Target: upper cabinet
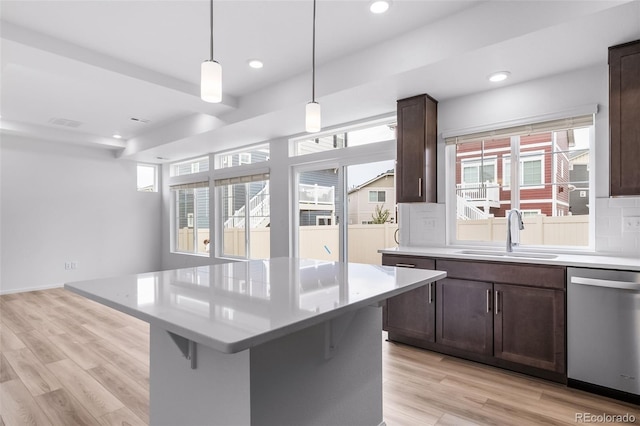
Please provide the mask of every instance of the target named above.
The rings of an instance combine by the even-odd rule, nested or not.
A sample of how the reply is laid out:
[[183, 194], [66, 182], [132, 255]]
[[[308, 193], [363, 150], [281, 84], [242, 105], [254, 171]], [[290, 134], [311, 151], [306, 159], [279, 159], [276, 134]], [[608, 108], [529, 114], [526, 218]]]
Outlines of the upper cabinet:
[[610, 196], [640, 195], [640, 139], [640, 40], [609, 48], [609, 94], [610, 145]]
[[396, 201], [400, 203], [405, 202], [437, 202], [437, 170], [436, 166], [437, 116], [437, 101], [425, 94], [397, 101], [397, 130]]

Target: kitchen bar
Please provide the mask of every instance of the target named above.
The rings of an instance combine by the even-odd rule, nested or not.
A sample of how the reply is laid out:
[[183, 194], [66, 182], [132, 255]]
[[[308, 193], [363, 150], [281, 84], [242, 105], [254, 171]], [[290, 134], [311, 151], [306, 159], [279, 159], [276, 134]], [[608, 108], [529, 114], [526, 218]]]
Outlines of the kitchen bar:
[[67, 289], [150, 323], [150, 419], [152, 425], [221, 425], [244, 424], [277, 425], [287, 424], [306, 425], [340, 424], [361, 425], [384, 425], [382, 417], [381, 301], [445, 277], [443, 272], [360, 264], [286, 258], [274, 258], [173, 270], [66, 284]]

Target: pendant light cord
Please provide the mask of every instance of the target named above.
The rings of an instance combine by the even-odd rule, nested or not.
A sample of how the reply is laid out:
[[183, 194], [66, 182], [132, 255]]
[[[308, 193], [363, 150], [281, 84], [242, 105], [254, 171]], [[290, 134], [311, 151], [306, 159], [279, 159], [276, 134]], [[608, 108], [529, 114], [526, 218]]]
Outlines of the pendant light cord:
[[315, 102], [315, 53], [316, 41], [315, 43], [316, 35], [316, 0], [313, 0], [313, 22], [312, 45], [312, 102]]
[[210, 0], [210, 60], [213, 61], [213, 0]]

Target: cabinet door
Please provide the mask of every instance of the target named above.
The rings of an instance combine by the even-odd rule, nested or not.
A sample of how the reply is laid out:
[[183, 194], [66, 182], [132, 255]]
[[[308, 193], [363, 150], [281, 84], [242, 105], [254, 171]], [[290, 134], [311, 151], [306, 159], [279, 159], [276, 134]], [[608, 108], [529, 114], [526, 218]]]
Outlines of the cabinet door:
[[610, 132], [610, 196], [640, 195], [640, 169], [638, 165], [640, 161], [640, 40], [609, 48], [609, 58], [610, 100], [609, 110]]
[[492, 283], [485, 282], [445, 278], [437, 282], [436, 289], [438, 295], [436, 309], [436, 343], [475, 353], [491, 356], [493, 348]]
[[430, 342], [435, 342], [435, 305], [434, 282], [427, 285], [391, 298], [387, 300], [386, 309], [386, 325], [385, 329], [389, 332], [396, 333]]
[[565, 304], [564, 291], [558, 290], [517, 286], [501, 284], [494, 284], [495, 319], [494, 352], [495, 357], [518, 363], [561, 373], [565, 373]]
[[[383, 312], [383, 329], [390, 332], [430, 342], [435, 341], [435, 284], [431, 283], [427, 285], [391, 298], [386, 301]], [[404, 256], [383, 254], [382, 265], [423, 269], [434, 269], [435, 263], [433, 259], [411, 256]]]
[[397, 202], [436, 202], [437, 176], [436, 162], [437, 122], [437, 102], [426, 94], [397, 101], [397, 117], [398, 121], [397, 132], [396, 198]]

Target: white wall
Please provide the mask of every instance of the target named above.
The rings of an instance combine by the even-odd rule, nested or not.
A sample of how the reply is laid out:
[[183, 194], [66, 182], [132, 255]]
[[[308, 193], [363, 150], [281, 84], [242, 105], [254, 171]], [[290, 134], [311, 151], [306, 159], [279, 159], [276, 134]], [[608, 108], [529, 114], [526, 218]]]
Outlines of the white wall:
[[[152, 271], [160, 268], [161, 248], [161, 193], [144, 193], [136, 191], [136, 162], [116, 159], [109, 151], [2, 135], [0, 146], [0, 225], [1, 232], [0, 277], [0, 292], [5, 293], [58, 286], [71, 281]], [[65, 261], [78, 261], [78, 270], [65, 270]]]

